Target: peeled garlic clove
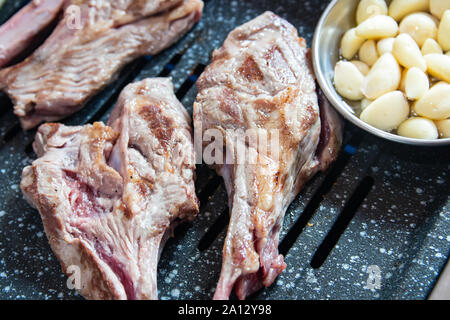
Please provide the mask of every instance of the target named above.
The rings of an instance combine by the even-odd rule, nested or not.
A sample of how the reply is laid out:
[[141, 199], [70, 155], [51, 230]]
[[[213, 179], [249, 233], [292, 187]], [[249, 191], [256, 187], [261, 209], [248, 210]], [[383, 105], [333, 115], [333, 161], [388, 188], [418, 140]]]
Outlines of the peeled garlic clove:
[[438, 42], [443, 50], [445, 51], [449, 51], [450, 49], [450, 10], [446, 10], [443, 14], [440, 23], [438, 31]]
[[444, 120], [436, 121], [435, 123], [439, 132], [441, 138], [450, 138], [450, 119], [448, 119]]
[[361, 100], [361, 109], [364, 110], [374, 101], [364, 98], [365, 99]]
[[392, 18], [388, 16], [382, 15], [377, 15], [369, 18], [356, 27], [356, 35], [363, 38], [368, 39], [378, 39], [390, 37], [395, 37], [398, 32], [398, 25], [396, 21]]
[[427, 39], [424, 43], [421, 50], [422, 55], [424, 56], [428, 54], [443, 54], [443, 50], [442, 49], [437, 42], [433, 39]]
[[396, 60], [392, 54], [387, 53], [379, 58], [363, 81], [361, 86], [361, 90], [365, 97], [371, 100], [373, 100], [379, 97], [384, 94], [398, 89], [400, 83], [401, 77], [401, 71], [399, 66]]
[[385, 1], [383, 0], [361, 0], [358, 6], [356, 16], [356, 20], [358, 25], [369, 18], [376, 15], [387, 15], [388, 11], [388, 8]]
[[361, 73], [365, 76], [369, 73], [370, 69], [370, 67], [365, 63], [361, 61], [357, 60], [355, 60], [349, 61], [356, 66]]
[[406, 34], [401, 34], [395, 38], [393, 49], [393, 54], [400, 64], [405, 67], [408, 68], [416, 67], [425, 72], [427, 70], [427, 66], [426, 62], [421, 53], [420, 49], [417, 44], [410, 35]]
[[399, 88], [401, 91], [405, 92], [406, 88], [406, 78], [408, 70], [407, 68], [404, 68], [401, 73], [401, 79], [400, 83]]
[[341, 52], [342, 56], [346, 59], [350, 59], [353, 58], [358, 51], [361, 46], [365, 41], [365, 39], [356, 35], [356, 28], [355, 28], [348, 30], [344, 35], [341, 41]]
[[361, 114], [361, 120], [383, 131], [390, 131], [397, 128], [399, 125], [407, 119], [410, 112], [408, 101], [401, 91], [393, 91], [381, 96], [369, 105]]
[[414, 106], [414, 110], [418, 115], [434, 120], [444, 120], [450, 117], [450, 84], [444, 82], [440, 82], [432, 87], [423, 97], [416, 102]]
[[404, 17], [410, 13], [424, 11], [428, 11], [429, 7], [429, 0], [393, 0], [389, 6], [388, 11], [389, 16], [393, 17], [396, 21], [400, 21]]
[[379, 56], [381, 56], [386, 53], [392, 53], [393, 48], [393, 44], [395, 40], [395, 38], [394, 38], [390, 37], [392, 38], [387, 38], [379, 40], [377, 44], [377, 49]]
[[412, 100], [416, 100], [422, 97], [429, 89], [429, 81], [428, 77], [424, 72], [417, 68], [413, 67], [407, 71], [405, 83], [405, 92], [408, 99]]
[[450, 1], [448, 0], [430, 0], [430, 12], [439, 19], [441, 19], [443, 14], [446, 10], [450, 10]]
[[450, 57], [446, 55], [440, 54], [429, 54], [424, 57], [426, 61], [428, 67], [428, 71], [430, 75], [441, 80], [448, 82], [450, 82]]
[[343, 97], [350, 100], [361, 100], [363, 97], [361, 90], [361, 84], [364, 78], [363, 74], [359, 71], [357, 67], [353, 64], [351, 62], [339, 61], [336, 65], [335, 69], [334, 80], [335, 87], [338, 93]]
[[399, 32], [409, 34], [416, 42], [421, 47], [427, 39], [436, 39], [437, 37], [438, 27], [434, 17], [426, 13], [414, 13], [409, 15], [403, 19], [399, 26]]
[[418, 117], [412, 118], [407, 120], [400, 125], [398, 129], [397, 133], [401, 136], [418, 139], [434, 140], [439, 138], [439, 134], [436, 126], [434, 122], [425, 118]]
[[361, 61], [365, 63], [369, 66], [372, 66], [378, 59], [378, 54], [375, 41], [373, 40], [367, 40], [361, 47], [359, 50], [359, 57]]

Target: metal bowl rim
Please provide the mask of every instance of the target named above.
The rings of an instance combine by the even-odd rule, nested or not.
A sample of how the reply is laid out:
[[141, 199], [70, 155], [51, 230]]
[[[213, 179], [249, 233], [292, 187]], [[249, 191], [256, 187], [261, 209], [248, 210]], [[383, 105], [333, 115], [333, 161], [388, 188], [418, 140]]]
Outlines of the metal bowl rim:
[[323, 13], [315, 29], [312, 45], [312, 54], [313, 66], [317, 81], [325, 95], [334, 107], [344, 118], [360, 128], [378, 137], [399, 143], [418, 146], [441, 146], [450, 145], [450, 138], [431, 140], [417, 139], [404, 137], [378, 129], [364, 122], [353, 113], [349, 112], [347, 108], [352, 109], [340, 96], [331, 89], [327, 83], [324, 73], [320, 64], [320, 51], [319, 53], [320, 41], [319, 36], [322, 32], [323, 27], [326, 19], [339, 1], [340, 0], [332, 0]]

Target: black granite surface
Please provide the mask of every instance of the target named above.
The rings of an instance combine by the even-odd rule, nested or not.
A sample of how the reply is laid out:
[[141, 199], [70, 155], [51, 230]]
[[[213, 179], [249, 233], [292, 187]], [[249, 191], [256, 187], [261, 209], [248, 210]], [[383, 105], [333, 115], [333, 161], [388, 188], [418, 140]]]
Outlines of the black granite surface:
[[[319, 175], [309, 183], [293, 203], [286, 215], [282, 238], [289, 233], [282, 245], [288, 267], [272, 287], [262, 291], [253, 297], [259, 299], [425, 299], [432, 288], [450, 253], [450, 208], [448, 186], [450, 155], [447, 148], [430, 149], [404, 146], [383, 141], [347, 124], [345, 136], [345, 148], [338, 162], [329, 172]], [[24, 200], [19, 189], [21, 170], [35, 158], [30, 146], [35, 132], [22, 132], [13, 114], [10, 101], [2, 94], [0, 104], [0, 299], [80, 299], [77, 293], [67, 288], [66, 279], [48, 245], [38, 212], [32, 209]], [[206, 0], [203, 20], [175, 46], [158, 56], [139, 59], [124, 69], [120, 78], [92, 100], [87, 107], [64, 122], [68, 124], [79, 124], [106, 119], [121, 89], [128, 83], [137, 79], [162, 75], [171, 76], [183, 104], [191, 112], [196, 93], [195, 78], [208, 63], [213, 49], [220, 47], [229, 31], [267, 10], [272, 10], [294, 24], [310, 45], [315, 25], [329, 1]], [[227, 197], [220, 179], [209, 169], [199, 165], [197, 189], [203, 208], [197, 220], [178, 229], [174, 239], [169, 240], [159, 263], [158, 283], [160, 299], [211, 299], [220, 270], [222, 248], [226, 227]], [[0, 22], [5, 21], [24, 1], [8, 1], [0, 12]], [[380, 288], [370, 286], [370, 270], [380, 271]]]

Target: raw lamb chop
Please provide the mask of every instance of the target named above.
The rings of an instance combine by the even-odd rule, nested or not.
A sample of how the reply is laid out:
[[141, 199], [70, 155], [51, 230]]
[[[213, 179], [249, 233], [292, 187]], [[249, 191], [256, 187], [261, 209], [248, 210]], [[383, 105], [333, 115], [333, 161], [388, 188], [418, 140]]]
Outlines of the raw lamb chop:
[[[30, 129], [45, 121], [57, 121], [77, 111], [95, 94], [111, 81], [123, 66], [140, 56], [157, 54], [177, 41], [199, 21], [203, 7], [202, 0], [153, 0], [141, 1], [135, 0], [119, 1], [105, 0], [92, 2], [74, 0], [66, 3], [66, 14], [52, 34], [36, 52], [24, 61], [0, 72], [0, 86], [10, 97], [14, 104], [14, 112], [20, 119], [23, 129]], [[77, 17], [75, 8], [79, 8], [79, 20]], [[76, 3], [77, 7], [69, 6], [72, 3]]]
[[63, 271], [67, 273], [74, 272], [74, 266], [80, 270], [80, 285], [78, 289], [84, 297], [91, 299], [157, 299], [157, 265], [160, 251], [176, 225], [181, 221], [194, 219], [199, 209], [194, 185], [195, 163], [191, 128], [189, 115], [173, 93], [173, 87], [170, 80], [161, 78], [144, 80], [127, 86], [123, 91], [107, 125], [98, 122], [91, 125], [70, 127], [59, 124], [44, 124], [39, 129], [34, 144], [34, 148], [39, 158], [23, 170], [21, 188], [27, 200], [39, 210], [50, 245], [61, 263]]
[[[230, 221], [224, 246], [222, 270], [214, 299], [228, 299], [233, 286], [238, 297], [242, 299], [265, 286], [270, 286], [286, 266], [282, 255], [278, 254], [279, 235], [287, 208], [306, 182], [319, 170], [325, 170], [336, 157], [341, 143], [341, 126], [339, 118], [325, 101], [320, 111], [314, 78], [305, 41], [299, 38], [296, 29], [286, 21], [271, 12], [266, 13], [232, 31], [221, 48], [214, 53], [212, 62], [198, 80], [199, 93], [194, 108], [194, 125], [196, 133], [211, 136], [211, 132], [221, 133], [221, 137], [214, 137], [214, 143], [223, 138], [223, 151], [213, 148], [213, 158], [222, 152], [226, 154], [224, 163], [213, 163], [217, 171], [224, 179], [229, 197]], [[252, 130], [263, 134], [258, 137], [270, 137], [266, 145], [245, 138], [247, 133]], [[209, 138], [203, 143], [204, 153], [210, 144]], [[246, 150], [244, 155], [238, 150]], [[267, 150], [277, 150], [271, 154]]]
[[29, 46], [35, 36], [48, 26], [56, 19], [62, 8], [64, 0], [33, 0], [25, 6], [4, 24], [0, 28], [0, 68], [6, 66]]

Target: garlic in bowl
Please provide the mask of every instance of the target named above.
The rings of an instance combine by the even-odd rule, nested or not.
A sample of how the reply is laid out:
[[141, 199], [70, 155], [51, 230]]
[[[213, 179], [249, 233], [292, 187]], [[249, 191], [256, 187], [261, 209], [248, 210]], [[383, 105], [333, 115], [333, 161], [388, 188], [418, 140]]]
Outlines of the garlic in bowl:
[[[448, 122], [450, 118], [450, 14], [450, 1], [411, 1], [397, 0], [389, 1], [379, 0], [343, 1], [340, 5], [334, 0], [325, 14], [331, 16], [338, 16], [333, 10], [347, 2], [352, 9], [347, 8], [347, 13], [357, 24], [350, 24], [347, 30], [343, 30], [343, 35], [339, 44], [338, 60], [334, 65], [332, 84], [335, 90], [353, 109], [352, 121], [365, 129], [368, 125], [376, 129], [370, 131], [384, 137], [388, 136], [393, 140], [407, 143], [425, 145], [417, 140], [448, 140]], [[313, 45], [314, 66], [317, 74], [325, 65], [322, 58], [318, 58], [319, 37], [316, 33]], [[331, 19], [323, 16], [316, 32], [324, 33], [326, 23]], [[331, 100], [332, 90], [323, 90], [335, 106], [340, 103], [335, 97]], [[322, 87], [329, 84], [319, 73], [318, 80]], [[354, 115], [365, 124], [353, 120]], [[395, 134], [399, 139], [391, 138]], [[386, 132], [382, 135], [379, 130]]]

